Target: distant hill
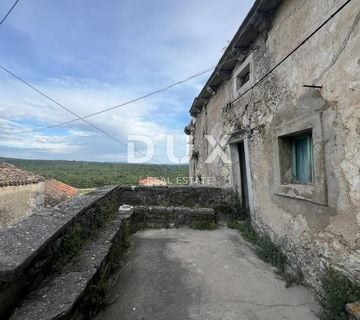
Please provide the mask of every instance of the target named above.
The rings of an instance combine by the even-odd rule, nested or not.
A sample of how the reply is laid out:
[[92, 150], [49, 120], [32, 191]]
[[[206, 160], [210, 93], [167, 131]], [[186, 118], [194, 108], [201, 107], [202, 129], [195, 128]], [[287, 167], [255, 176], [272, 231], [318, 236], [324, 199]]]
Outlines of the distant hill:
[[138, 164], [112, 163], [91, 162], [79, 161], [38, 160], [13, 159], [0, 157], [0, 162], [5, 162], [13, 164], [20, 168], [27, 170], [40, 175], [48, 179], [56, 179], [77, 188], [89, 188], [115, 184], [130, 185], [135, 185], [140, 179], [148, 176], [165, 178], [171, 184], [176, 184], [177, 180], [184, 181], [188, 176], [188, 165], [160, 165]]

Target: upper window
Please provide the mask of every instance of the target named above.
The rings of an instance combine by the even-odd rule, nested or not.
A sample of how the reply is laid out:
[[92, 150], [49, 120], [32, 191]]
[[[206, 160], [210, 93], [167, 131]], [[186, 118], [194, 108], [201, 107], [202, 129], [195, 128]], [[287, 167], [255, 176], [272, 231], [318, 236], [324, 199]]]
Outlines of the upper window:
[[250, 63], [248, 63], [241, 71], [237, 76], [236, 79], [236, 86], [237, 90], [238, 90], [247, 83], [250, 79]]
[[280, 165], [281, 179], [283, 184], [311, 184], [313, 181], [313, 151], [312, 132], [303, 132], [303, 133], [287, 135], [279, 138], [279, 149]]
[[239, 65], [238, 65], [234, 71], [233, 76], [233, 85], [234, 95], [236, 96], [247, 90], [252, 85], [254, 76], [253, 77], [254, 70], [253, 55], [249, 54], [243, 62]]

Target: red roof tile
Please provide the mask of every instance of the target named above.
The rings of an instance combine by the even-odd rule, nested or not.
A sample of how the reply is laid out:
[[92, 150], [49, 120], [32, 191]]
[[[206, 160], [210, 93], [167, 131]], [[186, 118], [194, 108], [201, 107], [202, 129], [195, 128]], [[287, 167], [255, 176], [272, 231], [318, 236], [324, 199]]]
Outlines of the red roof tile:
[[147, 178], [139, 180], [138, 183], [139, 185], [148, 186], [162, 186], [167, 185], [166, 181], [164, 180], [153, 177], [147, 177]]
[[73, 187], [59, 181], [55, 180], [51, 179], [53, 180], [47, 180], [45, 183], [45, 204], [53, 206], [61, 202], [79, 195], [79, 190]]

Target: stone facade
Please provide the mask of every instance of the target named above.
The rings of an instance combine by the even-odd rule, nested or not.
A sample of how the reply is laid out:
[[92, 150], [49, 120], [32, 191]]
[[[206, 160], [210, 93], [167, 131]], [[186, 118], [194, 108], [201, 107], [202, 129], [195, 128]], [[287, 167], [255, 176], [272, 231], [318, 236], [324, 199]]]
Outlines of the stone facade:
[[0, 228], [8, 226], [31, 214], [35, 210], [40, 208], [44, 206], [45, 197], [44, 186], [44, 182], [39, 182], [37, 183], [24, 185], [12, 186], [0, 187]]
[[[360, 5], [358, 1], [323, 0], [315, 1], [263, 1], [257, 0], [221, 59], [218, 66], [191, 107], [192, 121], [185, 131], [192, 136], [193, 148], [190, 164], [190, 176], [199, 184], [234, 187], [242, 197], [243, 203], [249, 210], [256, 228], [270, 235], [275, 242], [282, 244], [293, 264], [300, 267], [306, 279], [313, 287], [318, 288], [320, 277], [325, 266], [331, 265], [354, 280], [360, 280], [360, 85], [359, 80], [360, 58]], [[303, 135], [310, 137], [311, 177], [306, 183], [299, 183], [293, 180], [294, 139]], [[218, 147], [223, 149], [229, 161], [225, 161], [218, 156], [208, 164], [207, 160]], [[204, 135], [210, 135], [219, 144], [209, 143]], [[298, 45], [297, 50], [284, 59]], [[281, 61], [281, 65], [272, 70]], [[339, 12], [330, 18], [340, 8]]]
[[44, 178], [31, 172], [21, 169], [9, 163], [0, 163], [0, 229], [10, 225], [29, 215], [35, 210], [44, 206], [45, 196]]

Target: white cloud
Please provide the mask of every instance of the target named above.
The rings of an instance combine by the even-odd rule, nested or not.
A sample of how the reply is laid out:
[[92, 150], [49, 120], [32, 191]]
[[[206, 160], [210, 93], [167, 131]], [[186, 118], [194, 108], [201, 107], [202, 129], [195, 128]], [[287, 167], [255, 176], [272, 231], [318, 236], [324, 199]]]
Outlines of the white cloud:
[[[155, 90], [208, 68], [216, 63], [222, 52], [222, 48], [233, 35], [253, 0], [200, 1], [166, 2], [154, 0], [151, 4], [140, 0], [129, 2], [103, 1], [99, 10], [99, 1], [89, 0], [86, 13], [82, 4], [68, 0], [57, 2], [41, 0], [36, 3], [22, 2], [8, 21], [4, 31], [11, 30], [13, 38], [5, 49], [0, 46], [0, 59], [13, 71], [28, 80], [65, 106], [82, 116], [113, 106]], [[187, 113], [191, 103], [209, 74], [160, 94], [87, 120], [125, 143], [129, 134], [141, 134], [150, 137], [157, 146], [157, 156], [166, 162], [165, 147], [165, 135], [181, 135], [188, 120]], [[126, 148], [80, 120], [56, 129], [18, 135], [0, 135], [0, 152], [5, 156], [122, 161], [126, 160]], [[71, 120], [75, 117], [5, 74], [0, 73], [0, 132], [11, 132], [46, 126]], [[178, 152], [185, 150], [186, 144], [178, 143]], [[0, 12], [7, 5], [0, 3]], [[136, 8], [136, 20], [134, 14]]]

